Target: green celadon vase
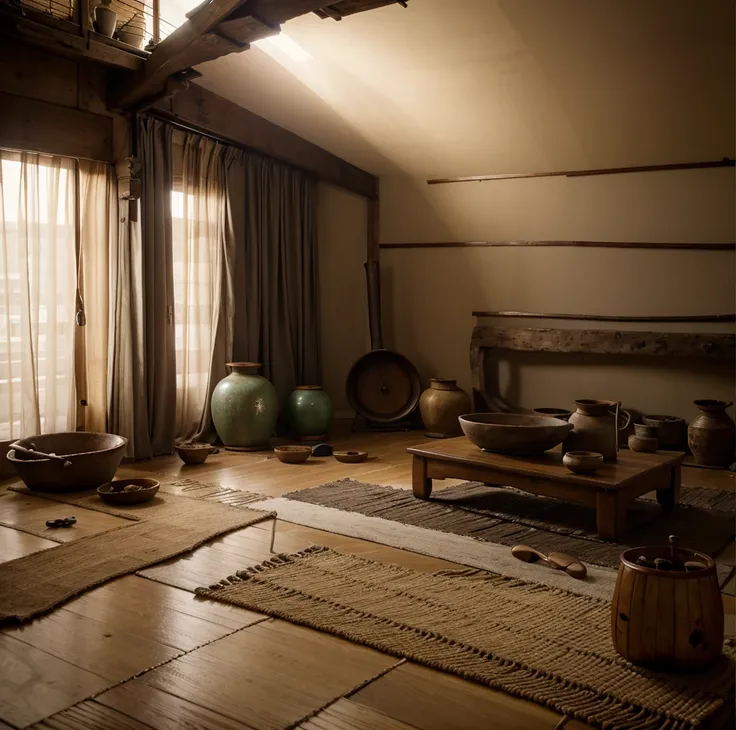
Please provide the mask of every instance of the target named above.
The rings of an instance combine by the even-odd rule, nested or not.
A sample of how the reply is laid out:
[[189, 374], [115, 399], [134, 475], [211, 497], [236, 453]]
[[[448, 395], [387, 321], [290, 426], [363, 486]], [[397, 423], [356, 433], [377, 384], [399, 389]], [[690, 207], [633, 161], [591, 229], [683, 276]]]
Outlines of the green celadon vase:
[[287, 420], [292, 434], [299, 439], [319, 441], [326, 439], [329, 431], [332, 419], [332, 405], [329, 397], [320, 386], [310, 385], [303, 385], [296, 388], [289, 396], [286, 407]]
[[219, 436], [227, 449], [231, 450], [254, 451], [267, 449], [269, 440], [274, 433], [279, 407], [277, 392], [271, 382], [256, 373], [261, 366], [257, 363], [226, 363], [231, 370], [230, 374], [218, 383], [213, 392], [211, 403], [212, 420]]

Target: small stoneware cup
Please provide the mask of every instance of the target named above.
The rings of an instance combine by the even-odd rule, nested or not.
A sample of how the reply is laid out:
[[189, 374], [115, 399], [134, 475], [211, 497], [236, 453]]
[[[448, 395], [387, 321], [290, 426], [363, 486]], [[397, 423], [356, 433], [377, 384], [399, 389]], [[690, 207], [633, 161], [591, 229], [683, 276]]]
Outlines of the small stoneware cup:
[[568, 451], [563, 457], [563, 463], [571, 472], [580, 474], [591, 473], [598, 469], [603, 463], [603, 455], [597, 452], [583, 451]]

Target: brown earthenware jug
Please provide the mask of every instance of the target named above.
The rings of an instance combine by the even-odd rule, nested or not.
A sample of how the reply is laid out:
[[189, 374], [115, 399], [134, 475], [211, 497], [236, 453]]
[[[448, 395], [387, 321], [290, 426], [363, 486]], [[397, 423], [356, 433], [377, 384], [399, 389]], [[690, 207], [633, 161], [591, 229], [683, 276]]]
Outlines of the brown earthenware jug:
[[[580, 399], [575, 401], [576, 411], [569, 417], [569, 423], [573, 425], [574, 429], [567, 437], [562, 445], [563, 453], [570, 451], [589, 451], [603, 454], [604, 460], [615, 461], [617, 457], [618, 445], [618, 432], [627, 428], [630, 421], [630, 416], [627, 411], [622, 410], [618, 402], [603, 400]], [[623, 425], [619, 425], [623, 416]]]
[[728, 466], [734, 461], [734, 445], [736, 438], [736, 424], [725, 411], [734, 403], [716, 400], [697, 400], [693, 403], [702, 411], [690, 424], [688, 428], [688, 443], [696, 463], [706, 466]]
[[430, 380], [430, 387], [422, 393], [419, 403], [421, 416], [427, 431], [426, 435], [435, 438], [448, 438], [463, 434], [457, 418], [470, 412], [471, 404], [469, 396], [461, 389], [457, 387], [456, 380], [447, 378], [435, 378]]

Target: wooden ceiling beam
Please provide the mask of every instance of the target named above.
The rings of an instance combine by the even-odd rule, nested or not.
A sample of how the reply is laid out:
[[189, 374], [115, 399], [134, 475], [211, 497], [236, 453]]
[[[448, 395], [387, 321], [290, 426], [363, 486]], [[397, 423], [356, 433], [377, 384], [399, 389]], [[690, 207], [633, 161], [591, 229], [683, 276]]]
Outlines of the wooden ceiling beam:
[[211, 135], [223, 142], [253, 150], [309, 172], [324, 181], [338, 186], [370, 199], [378, 197], [378, 181], [375, 176], [353, 165], [318, 146], [232, 102], [193, 83], [188, 89], [167, 100], [158, 102], [151, 111], [164, 113], [163, 117], [175, 123], [184, 124], [194, 131]]
[[113, 108], [124, 109], [134, 108], [149, 98], [161, 93], [168, 77], [193, 66], [235, 52], [247, 49], [252, 42], [278, 33], [283, 22], [310, 12], [325, 4], [325, 0], [209, 0], [190, 12], [187, 21], [157, 45], [139, 72], [119, 89], [114, 92], [110, 101]]

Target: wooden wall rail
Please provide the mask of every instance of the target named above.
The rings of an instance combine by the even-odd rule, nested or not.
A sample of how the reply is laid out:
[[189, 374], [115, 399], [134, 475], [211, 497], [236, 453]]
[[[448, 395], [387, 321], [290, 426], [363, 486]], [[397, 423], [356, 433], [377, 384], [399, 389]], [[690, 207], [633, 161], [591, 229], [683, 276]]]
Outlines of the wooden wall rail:
[[514, 412], [516, 408], [501, 396], [497, 360], [501, 352], [505, 351], [618, 356], [645, 356], [657, 358], [696, 360], [734, 365], [736, 361], [736, 334], [658, 332], [579, 329], [527, 328], [503, 326], [476, 325], [473, 331], [470, 346], [470, 363], [474, 410], [479, 411]]
[[665, 323], [691, 323], [736, 322], [736, 314], [692, 315], [644, 316], [617, 316], [582, 314], [562, 314], [536, 313], [513, 311], [473, 311], [472, 316], [479, 317], [524, 318], [533, 318], [588, 321], [610, 322]]
[[598, 248], [651, 249], [674, 250], [692, 250], [715, 251], [736, 250], [736, 242], [704, 242], [700, 243], [686, 242], [632, 242], [553, 240], [551, 241], [517, 241], [435, 242], [381, 243], [379, 248], [388, 250], [393, 249], [450, 248], [491, 247], [565, 247]]
[[476, 182], [528, 178], [553, 177], [578, 177], [617, 174], [655, 172], [713, 168], [734, 167], [736, 163], [733, 159], [725, 157], [720, 160], [632, 166], [609, 168], [586, 169], [546, 172], [520, 173], [499, 174], [446, 178], [431, 179], [427, 180], [427, 184], [434, 185], [467, 182]]
[[478, 347], [526, 352], [544, 352], [576, 354], [627, 355], [707, 359], [736, 363], [736, 334], [726, 334], [661, 332], [536, 328], [519, 328], [484, 325], [474, 327], [472, 338], [473, 344]]

